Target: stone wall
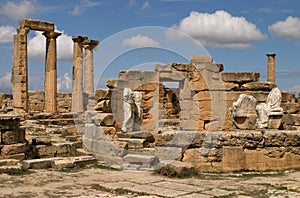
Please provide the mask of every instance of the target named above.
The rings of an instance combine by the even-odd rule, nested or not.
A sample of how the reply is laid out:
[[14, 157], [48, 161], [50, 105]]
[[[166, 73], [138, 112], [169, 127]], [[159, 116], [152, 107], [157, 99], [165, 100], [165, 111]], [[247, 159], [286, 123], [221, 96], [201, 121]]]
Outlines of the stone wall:
[[28, 149], [28, 144], [25, 138], [25, 128], [20, 128], [20, 117], [11, 115], [6, 115], [2, 114], [1, 116], [0, 114], [0, 158], [7, 159], [17, 159], [21, 160], [25, 159], [25, 154]]
[[[28, 92], [29, 102], [29, 112], [42, 112], [44, 107], [44, 92], [42, 91], [30, 91]], [[57, 93], [57, 109], [59, 113], [71, 112], [71, 101], [72, 103], [71, 93], [64, 93], [60, 92], [62, 93]], [[0, 106], [3, 112], [12, 111], [13, 109], [13, 98], [12, 94], [0, 94]]]
[[[177, 148], [183, 148], [182, 158], [178, 160], [191, 164], [197, 168], [201, 172], [217, 172], [240, 171], [254, 171], [281, 170], [291, 168], [300, 168], [300, 132], [298, 131], [261, 130], [238, 130], [227, 132], [220, 131], [214, 132], [191, 132], [179, 131], [171, 133], [159, 134], [155, 137], [156, 141], [156, 149], [163, 148], [161, 147], [168, 148], [172, 147], [174, 152], [175, 152]], [[177, 136], [178, 140], [174, 141]], [[188, 142], [184, 140], [191, 140]]]

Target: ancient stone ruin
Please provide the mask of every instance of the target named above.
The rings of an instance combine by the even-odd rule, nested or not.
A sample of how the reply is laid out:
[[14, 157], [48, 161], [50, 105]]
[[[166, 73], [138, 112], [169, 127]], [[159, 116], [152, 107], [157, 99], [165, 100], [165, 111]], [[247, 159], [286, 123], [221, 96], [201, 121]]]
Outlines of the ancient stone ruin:
[[[61, 34], [54, 31], [53, 23], [27, 19], [22, 19], [17, 33], [14, 37], [14, 58], [12, 72], [13, 94], [0, 94], [1, 111], [0, 118], [0, 132], [1, 136], [0, 157], [4, 165], [9, 163], [4, 160], [13, 159], [12, 164], [19, 164], [26, 168], [57, 168], [72, 167], [82, 164], [93, 163], [97, 160], [106, 165], [131, 170], [160, 170], [164, 167], [170, 165], [193, 168], [200, 172], [252, 171], [279, 170], [300, 167], [300, 113], [299, 104], [295, 95], [280, 91], [275, 83], [275, 54], [268, 54], [268, 74], [266, 82], [261, 82], [259, 72], [224, 72], [224, 65], [213, 62], [211, 55], [191, 55], [189, 63], [172, 63], [165, 65], [155, 65], [154, 71], [131, 70], [119, 72], [118, 78], [106, 81], [107, 88], [94, 90], [93, 67], [93, 52], [100, 43], [82, 36], [73, 36], [74, 47], [73, 60], [72, 93], [57, 93], [56, 82], [56, 38]], [[45, 91], [28, 91], [27, 34], [29, 30], [44, 31], [47, 43], [46, 50]]]

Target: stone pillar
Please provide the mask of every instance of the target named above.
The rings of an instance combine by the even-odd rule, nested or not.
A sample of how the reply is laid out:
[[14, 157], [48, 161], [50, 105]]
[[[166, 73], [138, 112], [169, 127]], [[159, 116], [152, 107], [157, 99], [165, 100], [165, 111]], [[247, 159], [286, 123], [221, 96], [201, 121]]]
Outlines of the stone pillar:
[[30, 29], [25, 27], [18, 29], [16, 35], [14, 35], [14, 52], [12, 72], [12, 80], [11, 80], [13, 84], [12, 88], [13, 94], [13, 106], [16, 111], [28, 111], [28, 71], [27, 50], [27, 33], [28, 33]]
[[100, 41], [90, 40], [89, 39], [84, 41], [83, 46], [85, 50], [85, 54], [84, 69], [84, 87], [83, 89], [85, 94], [94, 94], [94, 81], [93, 62], [93, 50], [98, 46], [99, 42]]
[[84, 37], [78, 36], [73, 36], [72, 39], [74, 43], [73, 50], [73, 70], [72, 89], [72, 111], [75, 112], [79, 112], [83, 111], [83, 70], [82, 66], [83, 52], [83, 46], [82, 42], [88, 38]]
[[57, 71], [56, 69], [57, 55], [56, 38], [61, 35], [61, 33], [53, 32], [44, 32], [43, 34], [46, 38], [46, 48], [45, 69], [45, 79], [44, 90], [45, 94], [44, 111], [49, 112], [56, 112], [57, 110]]
[[268, 58], [268, 67], [267, 78], [267, 82], [275, 83], [275, 58], [276, 54], [266, 54]]

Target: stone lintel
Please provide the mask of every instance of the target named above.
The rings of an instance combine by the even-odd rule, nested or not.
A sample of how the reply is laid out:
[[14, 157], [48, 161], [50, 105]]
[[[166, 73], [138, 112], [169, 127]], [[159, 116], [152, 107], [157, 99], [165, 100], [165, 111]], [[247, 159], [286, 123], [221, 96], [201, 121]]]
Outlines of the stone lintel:
[[41, 20], [26, 19], [22, 19], [20, 22], [20, 28], [27, 28], [25, 27], [32, 29], [30, 30], [47, 31], [54, 31], [54, 24], [49, 22], [39, 21]]

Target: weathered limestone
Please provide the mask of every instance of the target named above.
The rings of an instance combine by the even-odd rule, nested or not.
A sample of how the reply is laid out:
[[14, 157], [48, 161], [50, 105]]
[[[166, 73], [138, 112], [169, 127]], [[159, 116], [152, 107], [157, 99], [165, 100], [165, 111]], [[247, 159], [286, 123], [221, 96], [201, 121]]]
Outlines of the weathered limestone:
[[[94, 84], [93, 61], [93, 51], [98, 45], [100, 41], [90, 40], [86, 37], [78, 36], [73, 36], [72, 38], [74, 43], [73, 52], [73, 69], [72, 92], [72, 112], [81, 112], [87, 109], [92, 110], [94, 103]], [[84, 70], [84, 77], [83, 74], [83, 48], [85, 49]]]
[[235, 125], [238, 129], [255, 129], [256, 125], [256, 121], [257, 117], [255, 108], [257, 103], [256, 99], [252, 96], [247, 95], [245, 94], [241, 94], [236, 102], [233, 103], [233, 107], [230, 108], [230, 118]]
[[56, 112], [57, 110], [57, 77], [56, 62], [57, 58], [56, 45], [56, 41], [57, 37], [61, 35], [61, 33], [53, 32], [44, 32], [44, 34], [43, 34], [46, 38], [46, 57], [45, 78], [45, 95], [44, 110], [47, 112]]
[[73, 50], [73, 70], [72, 89], [72, 111], [75, 112], [80, 112], [84, 110], [83, 107], [83, 70], [82, 66], [83, 58], [83, 51], [82, 49], [83, 45], [83, 41], [88, 37], [74, 36], [73, 35], [72, 39], [74, 43]]
[[88, 39], [83, 41], [83, 46], [85, 50], [85, 54], [84, 69], [84, 93], [89, 94], [94, 94], [94, 80], [93, 75], [94, 77], [93, 66], [93, 50], [98, 46], [99, 42], [100, 41], [90, 40]]
[[20, 118], [19, 116], [2, 114], [1, 116], [0, 114], [0, 158], [13, 159], [18, 159], [23, 160], [25, 157], [25, 153], [28, 148], [27, 142], [25, 138], [25, 130], [24, 128], [20, 128]]
[[272, 53], [273, 54], [266, 54], [268, 58], [268, 65], [267, 80], [268, 82], [275, 83], [275, 58], [276, 54]]
[[28, 71], [27, 48], [27, 34], [30, 30], [45, 31], [44, 34], [47, 39], [46, 43], [46, 52], [45, 87], [46, 101], [45, 99], [44, 109], [45, 111], [54, 112], [56, 111], [56, 94], [57, 90], [56, 85], [56, 38], [61, 34], [54, 32], [54, 24], [46, 22], [36, 20], [26, 19], [22, 19], [20, 23], [20, 27], [17, 31], [17, 33], [14, 37], [14, 57], [12, 71], [12, 86], [14, 102], [13, 104], [14, 110], [19, 111], [23, 111], [27, 112], [29, 110], [28, 105]]

